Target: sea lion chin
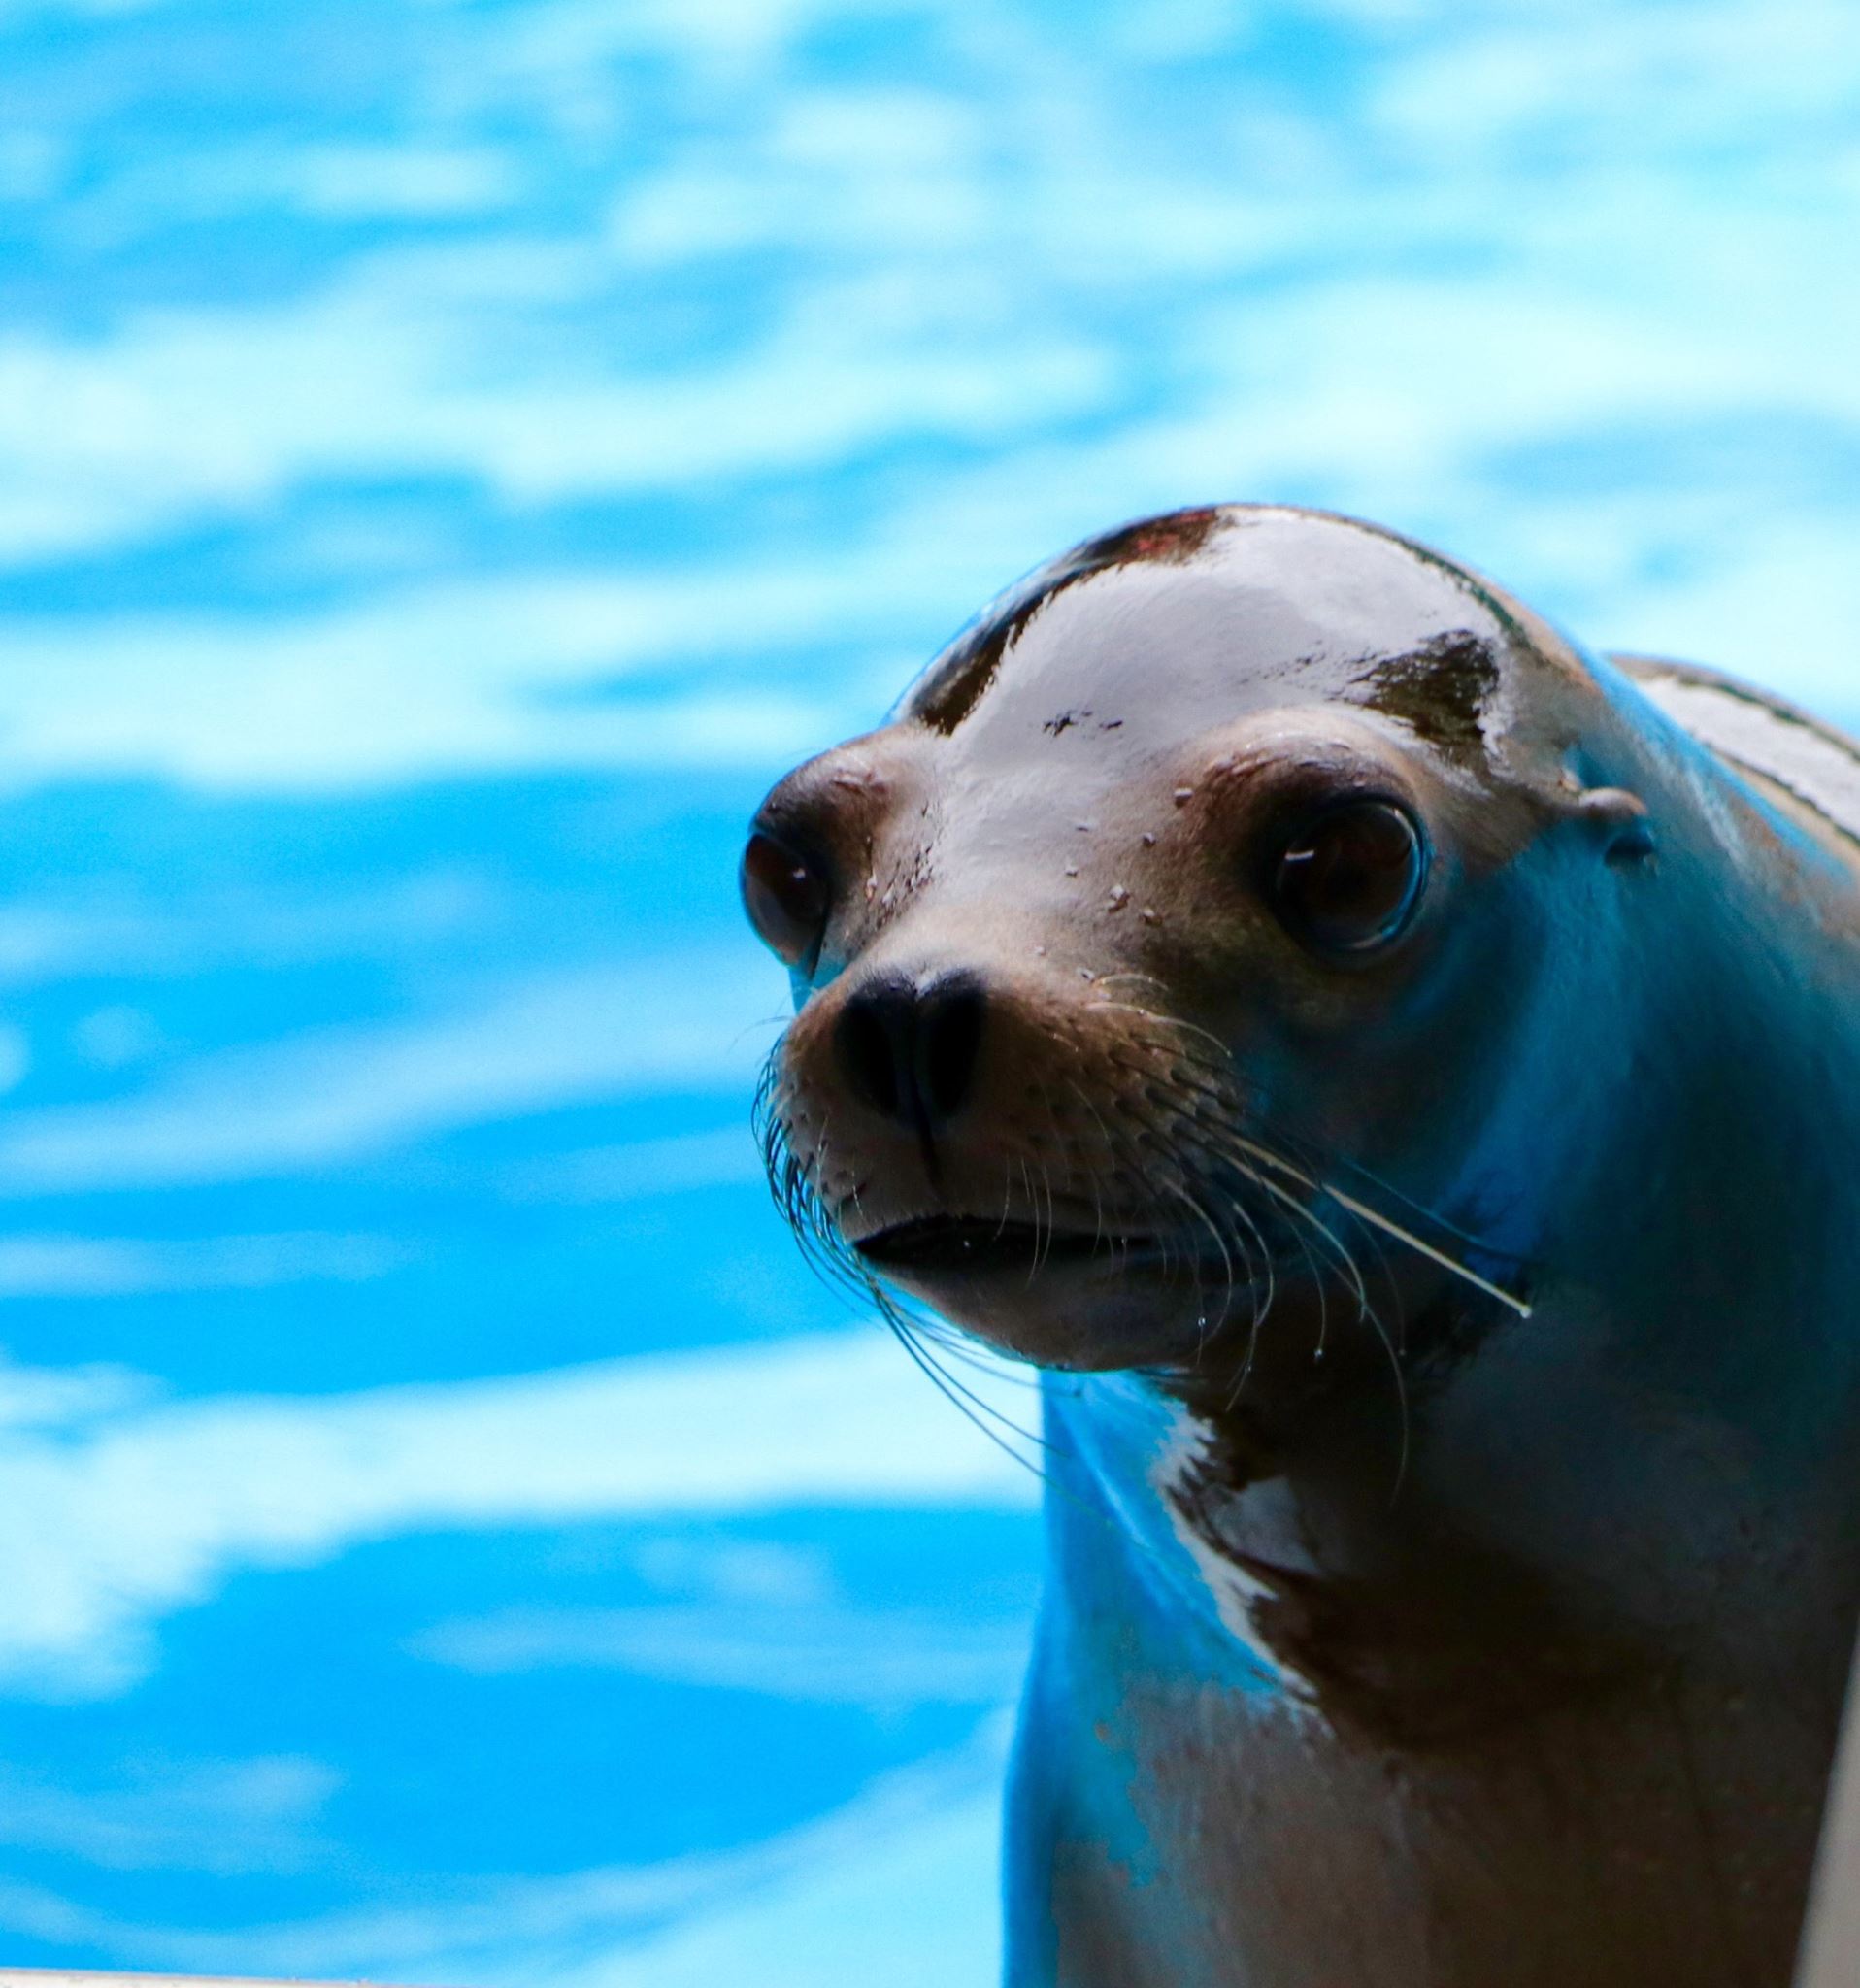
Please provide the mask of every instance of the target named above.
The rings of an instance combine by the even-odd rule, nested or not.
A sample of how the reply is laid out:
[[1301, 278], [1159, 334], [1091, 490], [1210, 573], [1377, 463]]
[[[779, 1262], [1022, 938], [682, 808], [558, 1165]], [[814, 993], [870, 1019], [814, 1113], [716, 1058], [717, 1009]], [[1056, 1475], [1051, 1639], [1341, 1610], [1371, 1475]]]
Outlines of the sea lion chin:
[[1391, 532], [1319, 513], [1228, 505], [1109, 532], [1037, 571], [958, 635], [878, 729], [813, 759], [775, 787], [755, 818], [742, 871], [750, 920], [792, 973], [798, 1012], [768, 1069], [761, 1112], [776, 1197], [805, 1242], [911, 1332], [931, 1314], [1042, 1369], [1050, 1570], [1010, 1791], [1008, 1978], [1017, 1988], [1349, 1983], [1351, 1988], [1781, 1988], [1789, 1975], [1860, 1597], [1860, 1343], [1850, 1295], [1860, 1272], [1860, 751], [1803, 713], [1685, 665], [1590, 655], [1495, 585]]

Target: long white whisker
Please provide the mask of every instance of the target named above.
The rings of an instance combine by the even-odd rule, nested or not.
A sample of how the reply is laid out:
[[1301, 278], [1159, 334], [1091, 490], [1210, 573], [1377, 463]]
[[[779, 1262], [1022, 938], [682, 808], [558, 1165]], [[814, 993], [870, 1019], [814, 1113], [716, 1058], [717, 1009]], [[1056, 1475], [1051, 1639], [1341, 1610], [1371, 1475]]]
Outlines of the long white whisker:
[[1534, 1310], [1531, 1303], [1485, 1277], [1364, 1204], [1333, 1187], [1327, 1186], [1322, 1191], [1363, 1222], [1404, 1243], [1469, 1284], [1507, 1306], [1521, 1318], [1529, 1318]]
[[1532, 1316], [1532, 1304], [1484, 1276], [1363, 1202], [1329, 1183], [1322, 1182], [1289, 1161], [1237, 1133], [1232, 1142], [1263, 1164], [1271, 1166], [1318, 1194], [1323, 1194], [1370, 1226], [1402, 1242], [1444, 1269], [1509, 1307], [1522, 1318]]

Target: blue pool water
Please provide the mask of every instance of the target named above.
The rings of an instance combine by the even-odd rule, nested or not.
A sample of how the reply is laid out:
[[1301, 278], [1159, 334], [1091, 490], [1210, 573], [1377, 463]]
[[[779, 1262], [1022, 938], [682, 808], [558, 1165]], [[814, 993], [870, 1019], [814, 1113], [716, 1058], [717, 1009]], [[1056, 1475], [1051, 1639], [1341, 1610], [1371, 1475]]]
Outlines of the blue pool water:
[[1371, 514], [1483, 565], [1597, 643], [1686, 652], [1860, 718], [1860, 17], [1839, 0], [1684, 0], [1535, 8], [1508, 0], [0, 0], [0, 1960], [601, 1988], [984, 1983], [993, 1968], [995, 1793], [1038, 1575], [1035, 1489], [863, 1321], [811, 1283], [764, 1203], [743, 1120], [785, 991], [738, 926], [732, 870], [746, 813], [791, 757], [876, 717], [907, 675], [981, 598], [1052, 549], [1118, 517], [1213, 497], [1279, 497]]

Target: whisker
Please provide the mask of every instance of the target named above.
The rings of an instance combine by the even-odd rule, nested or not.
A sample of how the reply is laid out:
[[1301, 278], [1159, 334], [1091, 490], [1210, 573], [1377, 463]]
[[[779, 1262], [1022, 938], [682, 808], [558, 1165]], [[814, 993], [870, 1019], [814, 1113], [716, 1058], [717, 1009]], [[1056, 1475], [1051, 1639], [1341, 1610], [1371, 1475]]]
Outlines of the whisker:
[[[1030, 1223], [1033, 1231], [1036, 1258], [1040, 1240], [1040, 1223], [1038, 1203], [1028, 1163], [1024, 1155], [1016, 1153], [1015, 1158], [1021, 1172], [1027, 1201]], [[1027, 1286], [1031, 1287], [1037, 1269], [1037, 1262], [1030, 1262]]]
[[1231, 1308], [1237, 1281], [1232, 1254], [1220, 1228], [1196, 1195], [1176, 1181], [1164, 1182], [1165, 1189], [1186, 1204], [1193, 1217], [1206, 1228], [1221, 1257], [1223, 1272], [1223, 1284], [1220, 1305], [1220, 1315], [1211, 1330], [1202, 1291], [1199, 1260], [1196, 1266], [1197, 1339], [1195, 1368], [1199, 1370], [1211, 1337], [1219, 1333], [1225, 1326]]
[[1364, 1204], [1333, 1186], [1328, 1186], [1322, 1191], [1361, 1221], [1400, 1242], [1459, 1278], [1508, 1307], [1522, 1318], [1529, 1318], [1534, 1310], [1531, 1303], [1482, 1276]]
[[[1520, 1317], [1529, 1318], [1533, 1309], [1529, 1301], [1503, 1287], [1333, 1183], [1321, 1180], [1278, 1153], [1235, 1133], [1233, 1143], [1263, 1164], [1276, 1169], [1315, 1193], [1329, 1198], [1367, 1225], [1394, 1239], [1478, 1290], [1508, 1306]], [[1481, 1246], [1469, 1238], [1470, 1246]]]
[[[1068, 1085], [1087, 1110], [1097, 1128], [1103, 1149], [1108, 1160], [1115, 1160], [1116, 1145], [1087, 1091], [1073, 1078], [1067, 1077]], [[1102, 1245], [1105, 1236], [1103, 1190], [1100, 1169], [1094, 1168], [1090, 1171], [1094, 1207], [1094, 1248]], [[1048, 1118], [1052, 1116], [1049, 1106]]]
[[1029, 1431], [948, 1374], [923, 1347], [915, 1325], [887, 1295], [875, 1287], [872, 1294], [881, 1317], [921, 1370], [932, 1378], [934, 1384], [990, 1440], [1044, 1479], [1044, 1472], [1032, 1461], [1013, 1448], [1002, 1435], [984, 1425], [983, 1416], [1022, 1441], [1051, 1453], [1056, 1447], [1044, 1437]]
[[[893, 1320], [886, 1319], [896, 1339], [918, 1369], [944, 1396], [990, 1442], [1046, 1485], [1049, 1482], [1046, 1472], [1036, 1461], [1024, 1455], [997, 1430], [989, 1427], [981, 1414], [986, 1406], [977, 1403], [971, 1393], [956, 1382], [925, 1352], [913, 1334]], [[1009, 1422], [1023, 1438], [1027, 1434]]]
[[[1533, 1313], [1530, 1302], [1366, 1203], [1270, 1147], [1233, 1132], [1232, 1140], [1262, 1165], [1287, 1176], [1313, 1193], [1325, 1194], [1354, 1215], [1527, 1319]], [[1220, 1059], [1213, 1069], [1203, 1074], [1214, 1079], [1211, 1088], [1219, 1096], [1221, 1067], [1232, 1061], [1225, 1045], [1208, 1030], [1181, 1018], [1162, 1015], [1138, 1004], [1102, 1000], [1097, 1005], [1117, 1010], [1143, 1019], [1167, 1038], [1197, 1039], [1209, 1044]], [[1345, 1162], [1350, 1171], [1356, 1172], [1391, 1198], [1399, 1200], [1470, 1248], [1484, 1249], [1482, 1242], [1417, 1206], [1361, 1167]], [[1122, 979], [1134, 976], [1116, 975], [1106, 979]]]

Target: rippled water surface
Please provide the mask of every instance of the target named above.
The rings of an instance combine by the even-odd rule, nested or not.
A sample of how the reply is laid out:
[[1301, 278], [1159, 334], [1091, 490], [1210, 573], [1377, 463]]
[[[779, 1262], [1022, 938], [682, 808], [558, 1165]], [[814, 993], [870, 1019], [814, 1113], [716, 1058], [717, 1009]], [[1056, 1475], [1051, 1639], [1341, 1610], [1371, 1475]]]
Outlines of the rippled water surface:
[[951, 1412], [879, 1331], [811, 1284], [763, 1202], [743, 1119], [785, 990], [738, 927], [732, 870], [745, 815], [790, 757], [875, 718], [907, 674], [981, 598], [1056, 547], [1125, 515], [1220, 496], [1274, 496], [1371, 514], [1483, 565], [1596, 643], [1687, 652], [1860, 716], [1860, 17], [1839, 0], [1599, 5], [1030, 0], [0, 1], [0, 1959], [500, 1983], [954, 1988], [991, 1975], [996, 1785], [1039, 1574], [1033, 1484]]

